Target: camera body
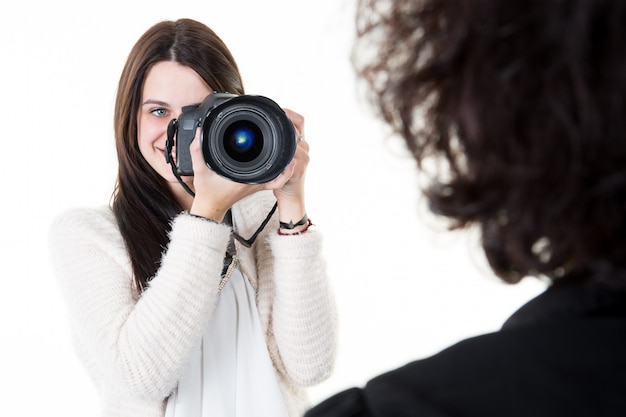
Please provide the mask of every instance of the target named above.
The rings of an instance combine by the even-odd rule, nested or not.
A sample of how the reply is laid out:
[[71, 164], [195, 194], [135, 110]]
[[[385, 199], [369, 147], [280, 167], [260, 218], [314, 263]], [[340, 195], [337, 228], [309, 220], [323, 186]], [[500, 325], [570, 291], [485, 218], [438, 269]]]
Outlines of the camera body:
[[[184, 107], [178, 120], [173, 119], [168, 128], [168, 143], [175, 144], [176, 152], [175, 168], [177, 173], [184, 176], [193, 175], [192, 161], [189, 147], [195, 136], [197, 128], [201, 129], [200, 136], [202, 153], [207, 166], [218, 174], [238, 182], [251, 184], [269, 182], [278, 176], [286, 167], [294, 156], [297, 145], [296, 130], [284, 111], [273, 101], [266, 97], [254, 95], [239, 95], [217, 92], [207, 96], [200, 105]], [[169, 155], [165, 155], [168, 162], [173, 163]]]

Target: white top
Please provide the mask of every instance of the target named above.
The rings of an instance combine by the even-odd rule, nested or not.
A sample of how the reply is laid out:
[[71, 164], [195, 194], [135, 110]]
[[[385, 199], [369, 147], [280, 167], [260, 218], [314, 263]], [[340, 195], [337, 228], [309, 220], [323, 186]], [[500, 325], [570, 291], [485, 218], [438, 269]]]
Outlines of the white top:
[[[51, 260], [65, 301], [76, 352], [101, 397], [101, 417], [164, 417], [168, 398], [188, 366], [193, 349], [198, 346], [219, 298], [218, 289], [225, 253], [232, 231], [229, 227], [182, 213], [173, 219], [168, 244], [163, 253], [158, 270], [143, 293], [138, 294], [134, 285], [131, 262], [113, 212], [106, 206], [99, 208], [71, 209], [59, 215], [52, 225], [50, 233]], [[290, 417], [302, 416], [309, 404], [306, 388], [325, 380], [332, 370], [336, 349], [336, 309], [322, 254], [322, 236], [316, 229], [296, 236], [281, 236], [277, 234], [278, 220], [276, 213], [251, 248], [241, 247], [238, 255], [240, 267], [255, 291], [257, 309], [266, 343]], [[240, 201], [232, 207], [233, 220], [239, 234], [247, 238], [253, 234], [276, 201], [270, 191], [256, 193]]]
[[201, 345], [194, 350], [189, 365], [175, 390], [168, 400], [165, 417], [243, 417], [258, 416], [287, 417], [288, 415], [278, 382], [263, 335], [255, 300], [255, 294], [251, 285], [238, 268], [234, 268], [232, 274], [221, 291], [215, 310], [204, 332]]

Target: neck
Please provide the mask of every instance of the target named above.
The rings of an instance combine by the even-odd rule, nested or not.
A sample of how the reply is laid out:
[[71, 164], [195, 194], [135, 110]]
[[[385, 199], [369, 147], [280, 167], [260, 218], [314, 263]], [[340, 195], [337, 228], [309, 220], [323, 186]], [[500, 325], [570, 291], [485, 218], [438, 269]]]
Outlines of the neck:
[[[174, 197], [179, 204], [184, 210], [189, 211], [193, 202], [194, 197], [185, 190], [182, 185], [177, 182], [175, 183], [170, 183], [170, 188]], [[186, 183], [193, 191], [193, 185], [192, 181], [186, 182]]]

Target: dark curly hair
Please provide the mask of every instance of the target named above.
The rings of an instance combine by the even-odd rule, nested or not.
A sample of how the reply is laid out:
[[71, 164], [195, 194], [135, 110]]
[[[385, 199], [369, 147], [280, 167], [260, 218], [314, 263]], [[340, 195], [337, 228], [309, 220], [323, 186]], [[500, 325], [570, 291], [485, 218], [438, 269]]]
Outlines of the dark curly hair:
[[[450, 218], [450, 229], [460, 229], [475, 225], [480, 228], [483, 249], [496, 275], [513, 284], [528, 275], [555, 278], [574, 270], [592, 268], [597, 264], [625, 267], [626, 259], [626, 2], [621, 0], [386, 0], [359, 0], [357, 15], [357, 35], [352, 58], [356, 71], [368, 90], [368, 96], [378, 113], [405, 140], [421, 171], [432, 174], [423, 190], [433, 213]], [[428, 171], [432, 159], [437, 170]]]

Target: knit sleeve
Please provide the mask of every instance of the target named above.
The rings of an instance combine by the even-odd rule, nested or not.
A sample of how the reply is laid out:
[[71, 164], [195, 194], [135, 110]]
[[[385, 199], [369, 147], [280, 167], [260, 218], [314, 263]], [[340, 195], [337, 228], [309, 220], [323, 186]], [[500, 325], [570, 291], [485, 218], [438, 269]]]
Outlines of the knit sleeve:
[[138, 297], [134, 294], [133, 280], [130, 262], [113, 216], [107, 207], [108, 213], [91, 210], [74, 210], [63, 214], [52, 225], [50, 242], [53, 265], [66, 301], [77, 349], [90, 373], [103, 379], [100, 383], [141, 399], [160, 401], [167, 397], [175, 386], [194, 346], [201, 338], [202, 332], [215, 304], [223, 258], [230, 232], [228, 227], [184, 214], [180, 215], [173, 221], [169, 244], [162, 256], [160, 267], [144, 292]]
[[[259, 302], [261, 306], [273, 296], [273, 304], [270, 308], [270, 320], [269, 333], [275, 344], [275, 348], [289, 379], [298, 386], [311, 386], [321, 382], [329, 377], [334, 367], [336, 353], [337, 333], [337, 316], [335, 302], [327, 274], [325, 261], [322, 254], [322, 237], [319, 232], [312, 229], [305, 234], [292, 236], [280, 236], [276, 233], [270, 233], [267, 241], [273, 256], [273, 266], [260, 266]], [[268, 285], [268, 279], [262, 278], [269, 269], [273, 270], [273, 285]]]

